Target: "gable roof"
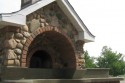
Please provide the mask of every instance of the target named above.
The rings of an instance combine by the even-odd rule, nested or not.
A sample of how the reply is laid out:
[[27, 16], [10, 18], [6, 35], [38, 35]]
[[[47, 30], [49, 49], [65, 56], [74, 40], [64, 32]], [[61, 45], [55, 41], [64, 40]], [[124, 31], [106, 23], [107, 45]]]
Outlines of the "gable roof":
[[22, 26], [26, 24], [26, 16], [35, 11], [55, 1], [57, 2], [57, 3], [65, 14], [66, 16], [67, 14], [67, 16], [71, 22], [75, 27], [79, 33], [79, 34], [76, 38], [79, 40], [84, 40], [86, 42], [90, 42], [94, 41], [95, 37], [95, 36], [91, 34], [91, 33], [80, 18], [71, 5], [68, 1], [69, 0], [41, 0], [37, 2], [23, 9], [22, 9], [19, 11], [13, 13], [7, 14], [1, 14], [0, 17], [0, 25], [4, 26], [5, 25], [10, 24], [8, 25]]

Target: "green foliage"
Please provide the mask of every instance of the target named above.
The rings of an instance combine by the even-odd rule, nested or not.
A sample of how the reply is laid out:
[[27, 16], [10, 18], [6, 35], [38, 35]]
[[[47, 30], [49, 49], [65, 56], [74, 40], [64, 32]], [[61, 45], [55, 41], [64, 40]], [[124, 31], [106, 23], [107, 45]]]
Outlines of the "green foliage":
[[85, 51], [84, 55], [85, 59], [85, 64], [86, 68], [95, 68], [96, 66], [94, 62], [94, 58], [89, 56], [88, 51]]
[[112, 51], [112, 49], [106, 46], [105, 45], [102, 49], [101, 57], [100, 55], [97, 59], [97, 66], [100, 68], [110, 68], [110, 73], [109, 71], [110, 75], [116, 76], [119, 75], [121, 75], [125, 74], [125, 61], [123, 59], [123, 55], [119, 53], [115, 52]]

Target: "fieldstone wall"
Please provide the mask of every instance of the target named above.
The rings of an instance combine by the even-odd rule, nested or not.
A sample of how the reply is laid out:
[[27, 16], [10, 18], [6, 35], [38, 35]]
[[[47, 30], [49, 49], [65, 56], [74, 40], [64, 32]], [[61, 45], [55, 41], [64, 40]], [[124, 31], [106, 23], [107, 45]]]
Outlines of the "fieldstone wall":
[[78, 69], [82, 69], [86, 66], [84, 64], [85, 60], [84, 62], [84, 57], [83, 53], [84, 55], [83, 47], [84, 41], [80, 41], [79, 43], [78, 39], [76, 42], [75, 37], [77, 34], [78, 36], [78, 32], [68, 18], [63, 12], [57, 4], [55, 1], [54, 3], [53, 3], [42, 8], [34, 12], [27, 16], [27, 26], [28, 26], [30, 30], [29, 29], [30, 33], [31, 33], [39, 28], [39, 27], [44, 28], [46, 27], [44, 26], [49, 26], [47, 25], [58, 27], [58, 29], [60, 29], [63, 33], [67, 34], [67, 35], [70, 39], [74, 45], [76, 53], [76, 56]]
[[38, 28], [41, 27], [43, 28], [48, 25], [54, 26], [59, 28], [60, 29], [69, 36], [74, 43], [75, 43], [75, 39], [74, 36], [79, 34], [78, 33], [78, 32], [67, 17], [59, 7], [56, 3], [52, 3], [52, 4], [46, 6], [34, 12], [27, 16], [27, 24], [30, 28], [30, 32], [32, 32]]
[[3, 58], [4, 56], [4, 65], [9, 66], [20, 66], [20, 60], [22, 52], [23, 46], [25, 44], [26, 38], [27, 37], [31, 34], [28, 33], [28, 27], [26, 26], [20, 27], [22, 28], [18, 27], [12, 26], [6, 26], [8, 27], [4, 27], [1, 31], [2, 31], [4, 36], [3, 35], [3, 39], [1, 39], [1, 42], [3, 42], [1, 46], [2, 46], [3, 50], [2, 48], [3, 52], [3, 56], [4, 54]]

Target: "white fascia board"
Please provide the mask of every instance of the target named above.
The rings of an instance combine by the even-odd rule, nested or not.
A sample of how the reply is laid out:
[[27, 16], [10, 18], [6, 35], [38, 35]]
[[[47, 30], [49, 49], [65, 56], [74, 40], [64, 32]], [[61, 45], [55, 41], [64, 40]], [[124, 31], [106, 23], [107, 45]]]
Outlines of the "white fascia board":
[[0, 21], [3, 22], [3, 25], [7, 24], [12, 25], [21, 26], [25, 24], [26, 23], [26, 19], [25, 21], [26, 17], [20, 14], [3, 14]]
[[77, 40], [84, 40], [85, 43], [92, 42], [94, 42], [95, 38], [90, 36], [89, 34], [88, 36], [88, 33], [84, 31], [85, 32], [79, 32], [79, 35], [77, 36]]
[[86, 43], [89, 42], [94, 42], [95, 38], [96, 37], [92, 37], [86, 32], [84, 32], [84, 40]]

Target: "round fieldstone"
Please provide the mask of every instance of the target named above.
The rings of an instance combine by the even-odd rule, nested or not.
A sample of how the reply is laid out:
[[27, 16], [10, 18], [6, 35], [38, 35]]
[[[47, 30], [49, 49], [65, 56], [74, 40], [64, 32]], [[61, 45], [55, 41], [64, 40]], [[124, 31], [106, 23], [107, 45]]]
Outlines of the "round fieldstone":
[[12, 49], [16, 47], [17, 43], [14, 39], [9, 39], [11, 40], [6, 40], [5, 43], [4, 43], [6, 48], [8, 48]]
[[18, 43], [20, 43], [21, 40], [17, 39], [14, 40]]
[[27, 32], [23, 32], [23, 34], [25, 37], [29, 37], [30, 35], [31, 34]]
[[41, 23], [45, 23], [47, 21], [45, 19], [41, 18], [40, 21]]
[[83, 54], [79, 57], [82, 59], [84, 59], [84, 54]]
[[16, 33], [15, 36], [17, 38], [22, 39], [23, 37], [24, 36], [20, 33]]
[[79, 63], [84, 63], [84, 59], [79, 59]]
[[29, 28], [31, 32], [33, 32], [38, 28], [40, 27], [40, 23], [39, 20], [35, 19], [33, 19], [29, 25], [31, 27]]
[[16, 59], [15, 61], [15, 65], [18, 66], [20, 66], [20, 61]]
[[21, 49], [16, 49], [13, 51], [17, 54], [21, 54], [22, 53]]
[[47, 26], [50, 24], [46, 23], [44, 24]]
[[24, 46], [20, 43], [18, 43], [17, 46], [17, 48], [22, 49], [23, 47]]
[[28, 32], [29, 30], [28, 26], [26, 25], [22, 27], [22, 31], [24, 31]]
[[13, 59], [17, 58], [17, 57], [13, 50], [9, 49], [10, 50], [6, 50], [6, 58], [9, 59]]
[[40, 15], [37, 15], [37, 19], [40, 19]]
[[21, 39], [21, 43], [24, 44], [25, 44], [26, 40], [26, 39], [25, 37], [22, 41]]
[[17, 59], [21, 59], [21, 55], [17, 55]]
[[60, 25], [58, 18], [55, 16], [54, 15], [51, 19], [50, 23], [52, 26], [56, 26], [59, 27]]
[[45, 27], [45, 24], [44, 23], [40, 23], [40, 27]]
[[10, 66], [14, 66], [15, 65], [15, 61], [13, 60], [5, 60], [5, 65]]

